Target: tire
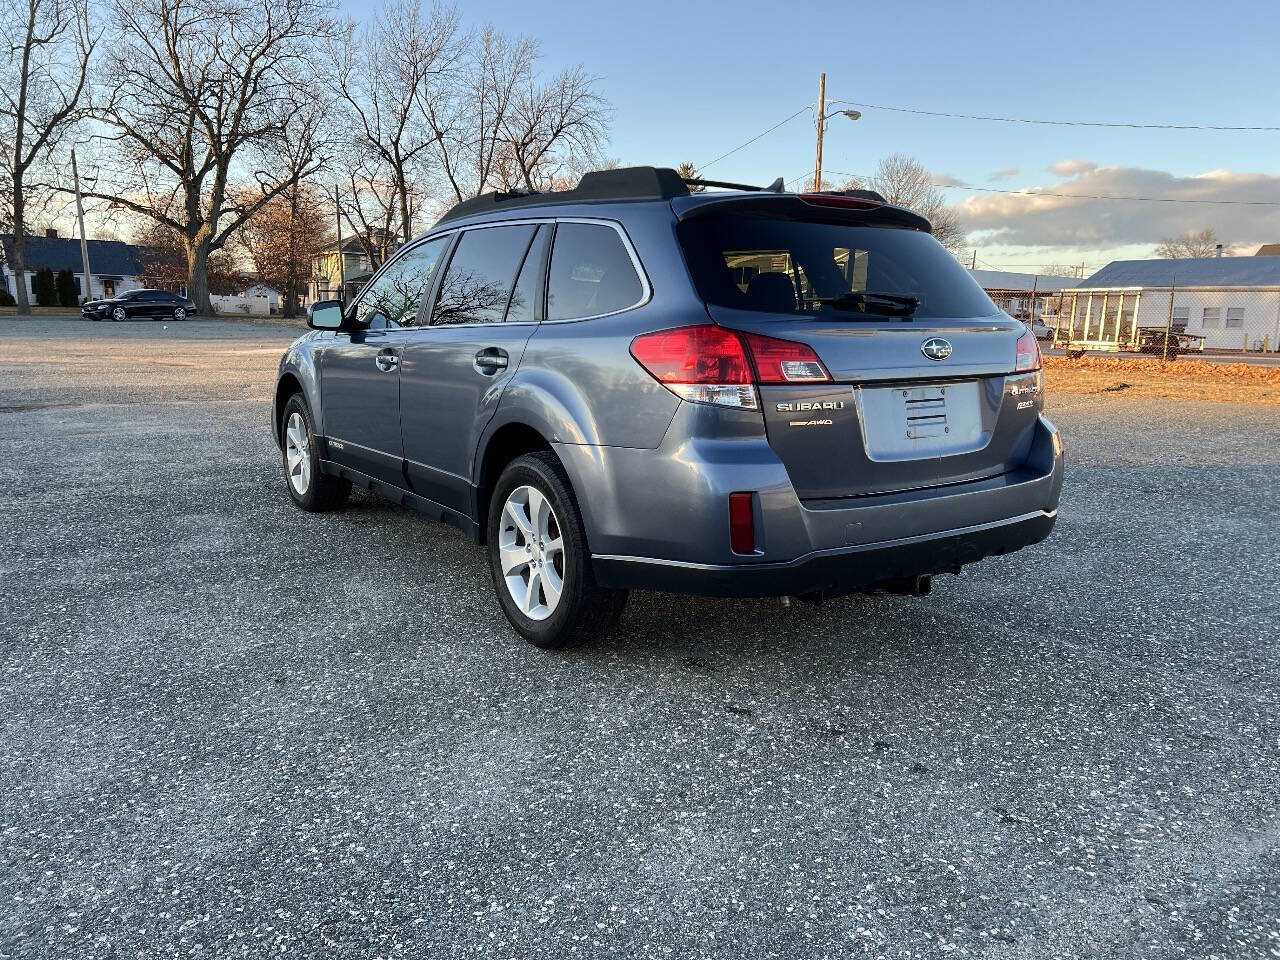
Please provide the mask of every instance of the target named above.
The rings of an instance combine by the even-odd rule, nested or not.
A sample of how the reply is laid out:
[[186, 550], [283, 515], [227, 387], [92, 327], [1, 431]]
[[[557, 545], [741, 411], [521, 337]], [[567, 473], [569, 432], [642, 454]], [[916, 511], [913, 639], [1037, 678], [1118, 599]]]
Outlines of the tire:
[[[544, 649], [562, 649], [577, 646], [602, 636], [618, 621], [627, 600], [627, 591], [603, 588], [595, 584], [584, 526], [575, 496], [558, 460], [548, 452], [529, 453], [511, 462], [501, 473], [489, 504], [487, 527], [490, 569], [498, 601], [513, 628], [532, 644]], [[559, 585], [558, 599], [551, 600], [557, 581]], [[536, 577], [538, 582], [531, 593], [528, 585]]]
[[310, 414], [302, 394], [296, 392], [288, 399], [281, 417], [281, 443], [285, 485], [294, 503], [302, 509], [311, 512], [321, 512], [336, 509], [344, 504], [351, 492], [351, 481], [320, 472], [320, 464]]
[[177, 307], [174, 311], [173, 316], [173, 320], [177, 322], [183, 322], [187, 317], [187, 313], [185, 309], [181, 307]]
[[114, 322], [124, 322], [128, 317], [127, 311], [122, 307], [117, 307], [112, 310], [111, 315]]

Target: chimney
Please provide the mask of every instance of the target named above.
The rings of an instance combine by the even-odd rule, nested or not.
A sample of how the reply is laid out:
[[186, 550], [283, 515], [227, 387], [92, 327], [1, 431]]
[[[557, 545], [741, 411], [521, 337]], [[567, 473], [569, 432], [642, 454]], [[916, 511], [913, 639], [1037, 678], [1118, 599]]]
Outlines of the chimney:
[[1223, 253], [1223, 245], [1220, 243], [1216, 245], [1215, 251], [1215, 255], [1217, 258], [1221, 258]]
[[45, 237], [52, 239], [58, 239], [58, 232], [56, 228], [47, 228], [45, 232]]

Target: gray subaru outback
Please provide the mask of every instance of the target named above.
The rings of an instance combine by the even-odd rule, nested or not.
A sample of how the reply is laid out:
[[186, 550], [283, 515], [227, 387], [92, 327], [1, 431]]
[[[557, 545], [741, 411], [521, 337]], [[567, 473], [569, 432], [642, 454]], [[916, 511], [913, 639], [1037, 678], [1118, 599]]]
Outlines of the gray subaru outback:
[[308, 315], [312, 331], [292, 344], [281, 361], [271, 424], [283, 455], [286, 489], [302, 510], [333, 510], [356, 485], [461, 528], [487, 550], [498, 601], [515, 629], [538, 647], [569, 647], [609, 630], [633, 588], [727, 596], [796, 596], [814, 601], [857, 590], [928, 593], [933, 576], [1044, 540], [1055, 522], [1063, 474], [1062, 440], [1041, 412], [1043, 383], [1037, 339], [1024, 325], [1002, 313], [933, 237], [927, 220], [865, 191], [798, 194], [722, 183], [694, 194], [673, 170], [643, 167], [586, 174], [576, 188], [559, 193], [489, 193], [455, 206], [434, 228], [393, 255], [350, 303], [316, 302]]

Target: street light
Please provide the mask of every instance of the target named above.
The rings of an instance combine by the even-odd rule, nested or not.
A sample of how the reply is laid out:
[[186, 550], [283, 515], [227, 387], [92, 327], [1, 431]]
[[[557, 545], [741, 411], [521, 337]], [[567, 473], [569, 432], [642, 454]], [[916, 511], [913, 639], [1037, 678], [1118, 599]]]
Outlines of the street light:
[[[817, 132], [814, 184], [813, 188], [815, 192], [821, 192], [823, 139], [825, 128], [830, 118], [825, 113], [825, 73], [821, 73], [820, 78], [819, 95], [818, 99]], [[844, 109], [831, 116], [845, 116], [852, 121], [858, 120], [861, 116], [860, 110]]]

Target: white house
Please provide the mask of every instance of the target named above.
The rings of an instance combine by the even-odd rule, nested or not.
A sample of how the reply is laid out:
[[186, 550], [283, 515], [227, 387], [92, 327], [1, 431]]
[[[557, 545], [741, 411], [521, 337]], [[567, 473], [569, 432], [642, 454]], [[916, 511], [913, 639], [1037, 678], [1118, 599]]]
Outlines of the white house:
[[1280, 350], [1280, 255], [1208, 258], [1113, 261], [1069, 292], [1061, 317], [1059, 339], [1103, 345], [1126, 345], [1136, 343], [1139, 328], [1171, 328], [1203, 339], [1204, 348], [1214, 350]]
[[[55, 230], [50, 230], [43, 236], [26, 236], [24, 254], [25, 277], [19, 279], [13, 272], [13, 234], [0, 235], [0, 253], [3, 257], [5, 286], [11, 296], [17, 297], [16, 283], [25, 281], [30, 302], [34, 304], [36, 271], [46, 267], [55, 274], [64, 269], [70, 269], [74, 275], [78, 294], [84, 299], [83, 263], [79, 239], [59, 238]], [[93, 285], [87, 299], [108, 298], [145, 285], [142, 281], [143, 267], [141, 261], [142, 248], [120, 241], [87, 240]]]

